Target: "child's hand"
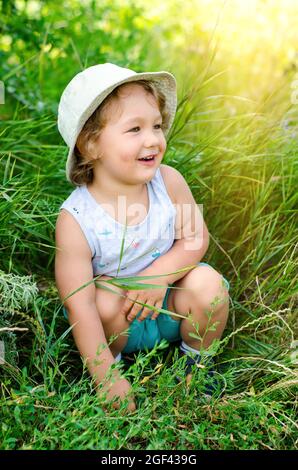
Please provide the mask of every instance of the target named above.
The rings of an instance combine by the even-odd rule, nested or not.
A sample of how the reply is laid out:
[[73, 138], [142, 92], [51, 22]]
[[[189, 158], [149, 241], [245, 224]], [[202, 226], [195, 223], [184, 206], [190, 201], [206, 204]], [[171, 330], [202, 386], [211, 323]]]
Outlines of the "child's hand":
[[107, 384], [99, 390], [97, 392], [100, 397], [103, 392], [107, 393], [106, 397], [108, 402], [112, 402], [113, 400], [112, 407], [115, 409], [119, 409], [122, 401], [128, 398], [128, 402], [127, 409], [128, 412], [132, 412], [136, 410], [136, 406], [132, 392], [132, 388], [129, 382], [124, 378], [119, 378], [118, 376], [118, 380], [111, 382]]
[[[121, 313], [126, 316], [128, 321], [132, 322], [135, 318], [139, 311], [142, 310], [142, 314], [138, 317], [138, 321], [142, 321], [153, 311], [152, 320], [155, 320], [159, 314], [159, 312], [152, 310], [152, 307], [162, 308], [163, 300], [167, 291], [168, 283], [164, 278], [158, 278], [160, 279], [140, 280], [140, 284], [141, 283], [147, 284], [148, 283], [161, 286], [160, 288], [156, 288], [140, 290], [126, 290], [126, 299], [123, 306]], [[142, 303], [152, 306], [150, 307], [144, 307], [140, 304]]]

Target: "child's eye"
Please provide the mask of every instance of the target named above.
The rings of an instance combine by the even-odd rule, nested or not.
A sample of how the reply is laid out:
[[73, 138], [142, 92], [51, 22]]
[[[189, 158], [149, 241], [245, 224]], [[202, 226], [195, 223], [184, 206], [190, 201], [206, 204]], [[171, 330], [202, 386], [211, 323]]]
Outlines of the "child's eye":
[[[137, 129], [141, 129], [140, 128], [138, 125], [137, 127], [135, 127], [129, 130], [129, 132], [133, 131]], [[163, 126], [160, 124], [155, 125], [154, 127], [158, 126], [158, 128], [161, 128]]]

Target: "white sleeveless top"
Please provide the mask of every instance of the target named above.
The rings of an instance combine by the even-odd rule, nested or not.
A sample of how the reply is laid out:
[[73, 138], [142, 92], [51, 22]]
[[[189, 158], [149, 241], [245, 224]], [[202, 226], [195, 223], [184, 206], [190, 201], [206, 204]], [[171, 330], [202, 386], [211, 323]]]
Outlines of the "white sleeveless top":
[[59, 210], [64, 209], [71, 213], [79, 224], [86, 238], [92, 253], [93, 276], [100, 274], [120, 278], [136, 275], [154, 262], [156, 258], [164, 254], [172, 247], [175, 237], [175, 229], [176, 209], [167, 192], [159, 167], [152, 179], [147, 185], [149, 198], [149, 207], [147, 215], [139, 225], [124, 225], [115, 220], [93, 197], [85, 184], [77, 187], [62, 204]]

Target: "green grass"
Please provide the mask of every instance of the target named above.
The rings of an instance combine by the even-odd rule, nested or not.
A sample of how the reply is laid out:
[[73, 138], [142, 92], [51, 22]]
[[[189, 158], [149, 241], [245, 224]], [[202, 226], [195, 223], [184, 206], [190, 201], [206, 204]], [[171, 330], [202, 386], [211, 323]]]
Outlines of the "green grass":
[[[7, 93], [5, 105], [0, 105], [0, 215], [1, 219], [0, 276], [0, 340], [4, 341], [6, 364], [0, 365], [1, 381], [0, 407], [1, 411], [0, 440], [3, 449], [298, 449], [297, 405], [297, 153], [297, 106], [289, 102], [294, 73], [288, 73], [285, 50], [276, 59], [278, 75], [260, 74], [252, 94], [242, 92], [250, 82], [250, 61], [233, 64], [234, 70], [224, 73], [225, 61], [203, 32], [197, 32], [204, 55], [194, 54], [187, 39], [169, 49], [172, 40], [183, 35], [183, 19], [177, 17], [170, 6], [161, 26], [154, 15], [148, 20], [148, 12], [140, 8], [132, 10], [128, 0], [120, 4], [101, 1], [101, 7], [82, 6], [73, 1], [77, 15], [70, 15], [71, 8], [61, 11], [57, 4], [46, 17], [45, 4], [39, 18], [29, 23], [29, 36], [25, 26], [26, 12], [20, 12], [3, 22], [6, 35], [15, 39], [11, 50], [2, 40], [0, 47]], [[178, 169], [185, 177], [197, 202], [202, 205], [211, 240], [205, 259], [230, 281], [230, 317], [222, 341], [216, 344], [216, 359], [225, 383], [225, 395], [208, 403], [198, 401], [205, 381], [204, 370], [195, 377], [190, 387], [175, 382], [174, 376], [183, 367], [175, 346], [163, 343], [152, 351], [138, 353], [126, 360], [123, 371], [132, 384], [139, 406], [132, 415], [123, 415], [111, 408], [104, 412], [104, 403], [95, 395], [90, 378], [75, 347], [69, 326], [62, 316], [60, 301], [54, 279], [54, 230], [59, 206], [73, 189], [65, 180], [66, 149], [57, 131], [55, 114], [60, 93], [70, 77], [84, 66], [112, 60], [139, 70], [170, 70], [177, 74], [179, 105], [164, 162]], [[259, 55], [268, 67], [267, 46], [256, 41]], [[114, 34], [96, 24], [105, 14]], [[92, 18], [88, 32], [82, 24], [82, 16]], [[43, 52], [46, 43], [51, 43], [57, 54]], [[241, 70], [241, 80], [237, 83], [233, 71]], [[292, 125], [285, 125], [285, 118], [293, 116]], [[186, 78], [184, 63], [190, 67]]]

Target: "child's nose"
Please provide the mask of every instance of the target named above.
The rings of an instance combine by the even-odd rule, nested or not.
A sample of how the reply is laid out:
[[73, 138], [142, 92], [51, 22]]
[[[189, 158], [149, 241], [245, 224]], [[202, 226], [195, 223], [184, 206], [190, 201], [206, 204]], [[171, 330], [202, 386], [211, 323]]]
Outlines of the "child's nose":
[[145, 135], [145, 146], [147, 147], [151, 147], [158, 144], [160, 141], [161, 137], [156, 130], [148, 130]]

